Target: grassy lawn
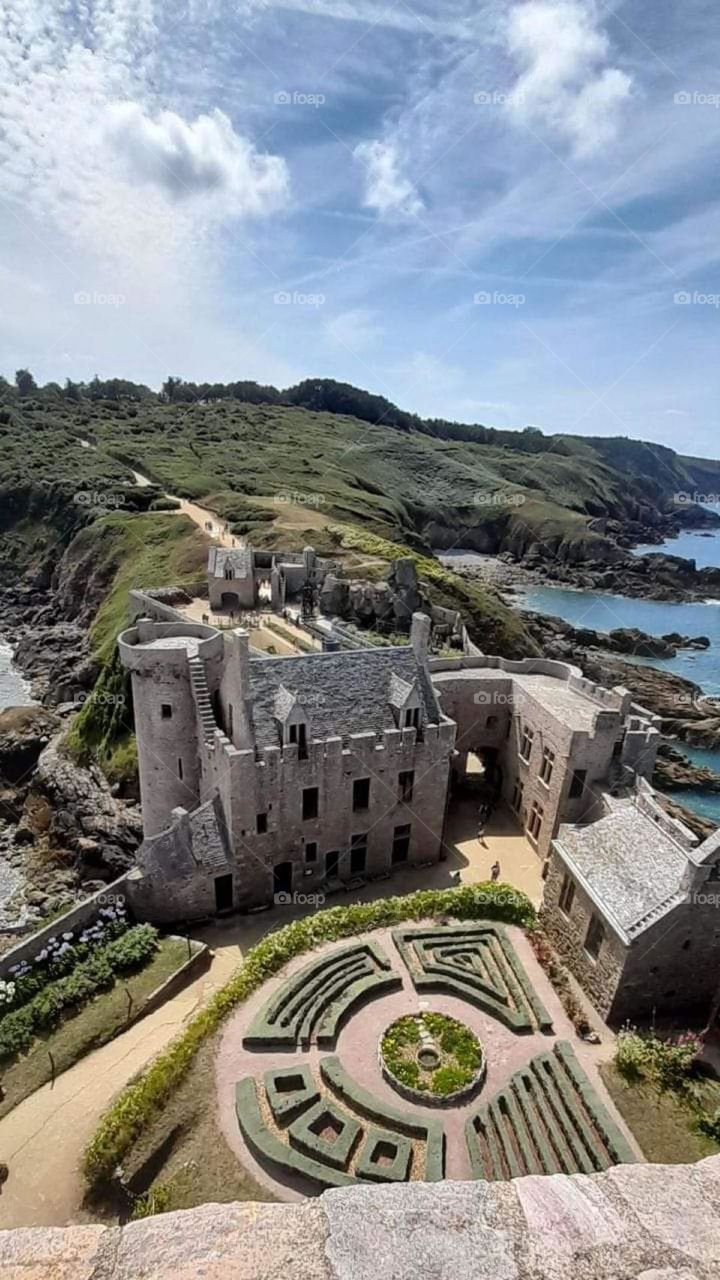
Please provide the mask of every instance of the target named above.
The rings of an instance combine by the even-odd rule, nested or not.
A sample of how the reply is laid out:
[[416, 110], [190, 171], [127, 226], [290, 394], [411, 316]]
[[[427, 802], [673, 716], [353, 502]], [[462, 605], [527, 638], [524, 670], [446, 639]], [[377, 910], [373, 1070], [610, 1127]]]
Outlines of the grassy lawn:
[[[134, 1193], [143, 1196], [149, 1211], [157, 1212], [188, 1208], [207, 1203], [220, 1203], [246, 1200], [271, 1201], [275, 1198], [245, 1170], [227, 1144], [218, 1123], [214, 1063], [218, 1038], [214, 1037], [199, 1050], [188, 1073], [155, 1119], [149, 1124], [127, 1160], [123, 1162], [128, 1180]], [[93, 1211], [103, 1213], [103, 1207], [93, 1204]]]
[[600, 1069], [605, 1084], [615, 1104], [639, 1145], [647, 1161], [653, 1163], [689, 1163], [720, 1153], [720, 1144], [694, 1131], [694, 1123], [700, 1113], [704, 1112], [711, 1116], [720, 1105], [720, 1081], [708, 1080], [694, 1082], [687, 1098], [670, 1091], [661, 1092], [653, 1084], [646, 1081], [631, 1084], [625, 1081], [612, 1064], [604, 1064]]
[[105, 1043], [122, 1031], [127, 1021], [129, 991], [132, 997], [134, 1013], [143, 1005], [149, 996], [188, 959], [187, 942], [167, 937], [161, 940], [159, 949], [150, 963], [137, 973], [126, 977], [69, 1016], [55, 1029], [39, 1040], [26, 1055], [4, 1068], [0, 1067], [4, 1096], [0, 1104], [0, 1118], [51, 1078], [50, 1051], [53, 1055], [56, 1075], [67, 1069], [87, 1053]]

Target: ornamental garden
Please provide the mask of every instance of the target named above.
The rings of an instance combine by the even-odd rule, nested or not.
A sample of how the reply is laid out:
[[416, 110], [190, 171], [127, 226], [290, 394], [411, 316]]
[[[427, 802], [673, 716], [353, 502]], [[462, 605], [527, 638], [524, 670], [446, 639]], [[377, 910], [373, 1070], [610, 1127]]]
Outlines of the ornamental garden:
[[279, 1199], [295, 1198], [327, 1188], [355, 1184], [455, 1178], [507, 1179], [525, 1174], [593, 1172], [636, 1157], [595, 1065], [598, 1049], [579, 1042], [522, 929], [491, 922], [445, 920], [379, 930], [300, 958], [259, 989], [232, 1017], [220, 1038], [215, 1069], [220, 1123], [227, 1142], [254, 1179]]

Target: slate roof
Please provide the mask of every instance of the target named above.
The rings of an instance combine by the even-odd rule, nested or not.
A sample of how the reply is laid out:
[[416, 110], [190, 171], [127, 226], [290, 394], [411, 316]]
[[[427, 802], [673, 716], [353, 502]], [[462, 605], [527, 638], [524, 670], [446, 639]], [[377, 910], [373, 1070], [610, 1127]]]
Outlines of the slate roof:
[[440, 711], [429, 676], [417, 660], [412, 647], [408, 646], [357, 650], [274, 659], [270, 662], [251, 659], [249, 666], [252, 720], [257, 748], [280, 745], [279, 727], [275, 717], [278, 694], [283, 689], [296, 695], [308, 716], [308, 739], [332, 737], [367, 731], [379, 732], [397, 727], [390, 700], [391, 677], [395, 676], [411, 687], [416, 680], [426, 723], [440, 723]]
[[208, 560], [208, 573], [212, 576], [224, 579], [226, 567], [231, 567], [235, 579], [246, 579], [253, 571], [253, 551], [249, 548], [233, 549], [214, 546], [210, 548]]
[[556, 842], [561, 852], [565, 850], [595, 897], [627, 934], [634, 936], [641, 932], [647, 916], [655, 913], [679, 891], [687, 865], [687, 856], [674, 841], [633, 803], [615, 810], [607, 816], [586, 827], [565, 826], [561, 828]]

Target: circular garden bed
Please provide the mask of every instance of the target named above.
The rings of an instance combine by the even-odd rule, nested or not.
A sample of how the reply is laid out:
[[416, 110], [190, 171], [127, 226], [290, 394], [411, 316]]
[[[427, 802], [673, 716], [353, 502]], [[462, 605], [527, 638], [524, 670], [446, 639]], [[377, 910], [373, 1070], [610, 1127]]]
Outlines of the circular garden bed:
[[387, 1082], [408, 1100], [427, 1105], [444, 1105], [464, 1099], [478, 1088], [484, 1078], [486, 1063], [482, 1043], [467, 1026], [455, 1019], [439, 1013], [425, 1012], [396, 1019], [386, 1030], [380, 1042], [379, 1054], [382, 1073]]

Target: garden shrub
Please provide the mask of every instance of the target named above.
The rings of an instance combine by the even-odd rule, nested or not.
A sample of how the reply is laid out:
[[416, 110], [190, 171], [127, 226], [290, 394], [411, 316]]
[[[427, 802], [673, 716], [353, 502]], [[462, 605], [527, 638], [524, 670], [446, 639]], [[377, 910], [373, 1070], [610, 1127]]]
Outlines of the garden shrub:
[[443, 890], [422, 890], [409, 895], [332, 908], [291, 923], [270, 934], [248, 952], [241, 967], [165, 1051], [154, 1060], [140, 1078], [127, 1086], [103, 1117], [84, 1155], [83, 1168], [88, 1183], [96, 1184], [108, 1179], [150, 1121], [164, 1106], [191, 1065], [203, 1042], [216, 1031], [224, 1019], [268, 978], [296, 956], [321, 944], [407, 921], [447, 916], [459, 919], [491, 919], [526, 927], [534, 923], [535, 910], [527, 897], [503, 883], [488, 883]]
[[45, 985], [32, 1000], [6, 1014], [0, 1022], [0, 1061], [27, 1052], [38, 1033], [51, 1028], [58, 1023], [66, 1010], [84, 1003], [99, 992], [111, 986], [115, 980], [116, 975], [133, 970], [146, 962], [157, 948], [157, 931], [151, 925], [144, 924], [136, 926], [98, 950], [76, 966], [68, 975]]
[[447, 1065], [437, 1069], [432, 1078], [430, 1086], [432, 1093], [442, 1097], [456, 1092], [472, 1082], [475, 1070]]
[[715, 1142], [720, 1143], [720, 1108], [717, 1108], [712, 1116], [702, 1116], [698, 1119], [696, 1127], [701, 1134], [714, 1140]]
[[8, 980], [0, 983], [0, 1021], [11, 1009], [16, 1009], [32, 1000], [51, 982], [69, 974], [103, 945], [124, 934], [130, 927], [130, 922], [122, 906], [107, 906], [99, 909], [96, 920], [74, 930], [67, 930], [49, 938], [33, 958], [19, 961], [9, 969]]
[[615, 1065], [619, 1073], [630, 1083], [645, 1079], [655, 1084], [662, 1090], [682, 1091], [687, 1085], [700, 1045], [698, 1038], [688, 1033], [671, 1040], [663, 1040], [653, 1034], [642, 1035], [630, 1027], [626, 1027], [619, 1033], [615, 1057]]

